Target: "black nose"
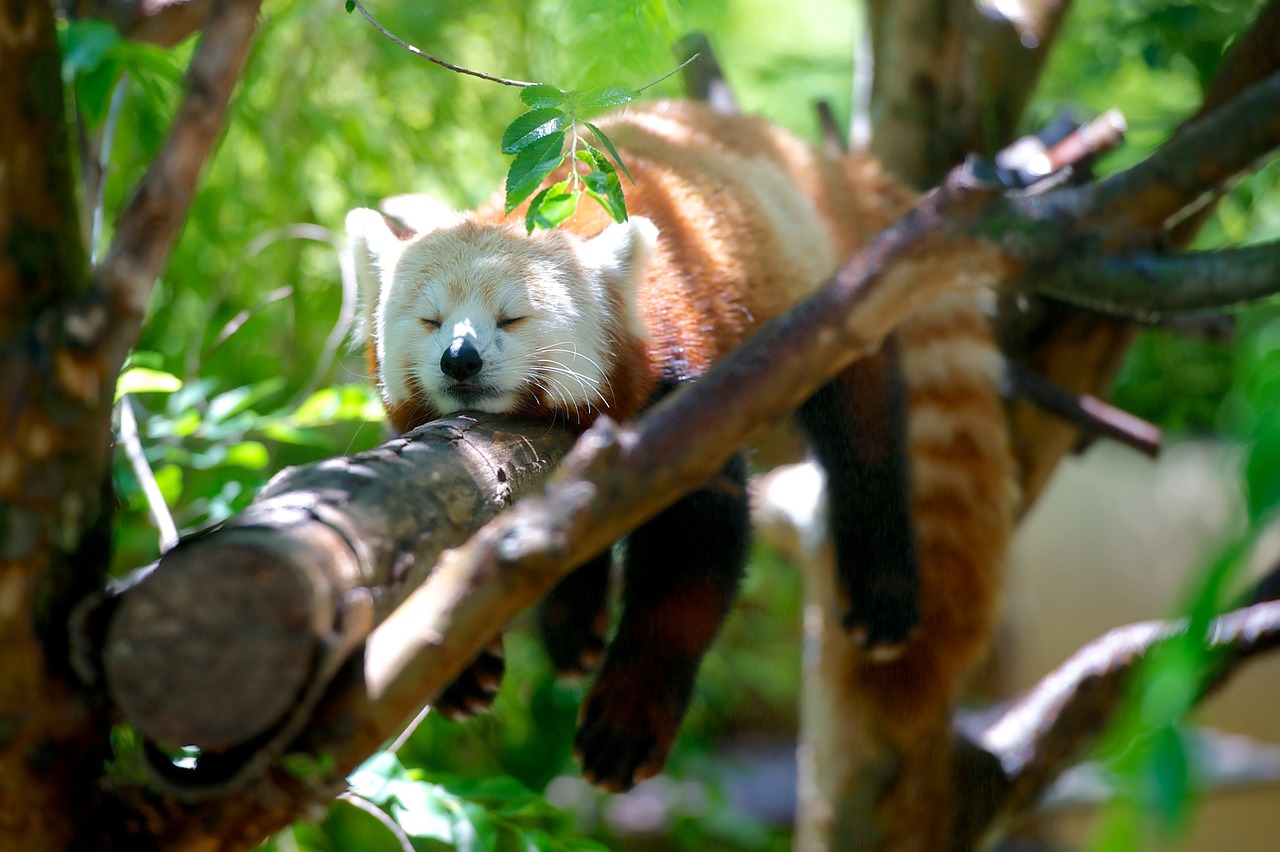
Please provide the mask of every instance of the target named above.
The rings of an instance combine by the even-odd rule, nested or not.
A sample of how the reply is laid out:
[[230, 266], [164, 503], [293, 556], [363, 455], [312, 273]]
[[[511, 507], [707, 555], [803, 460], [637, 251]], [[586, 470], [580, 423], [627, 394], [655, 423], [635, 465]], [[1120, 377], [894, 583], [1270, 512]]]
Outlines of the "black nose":
[[457, 381], [462, 381], [476, 374], [482, 369], [483, 362], [478, 351], [468, 338], [462, 337], [456, 337], [442, 355], [440, 362], [440, 368], [444, 374]]

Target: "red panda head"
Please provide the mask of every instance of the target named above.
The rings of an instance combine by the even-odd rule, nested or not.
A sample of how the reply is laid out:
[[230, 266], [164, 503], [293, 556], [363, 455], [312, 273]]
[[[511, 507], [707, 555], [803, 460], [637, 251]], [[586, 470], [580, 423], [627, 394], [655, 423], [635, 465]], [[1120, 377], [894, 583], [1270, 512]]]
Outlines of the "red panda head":
[[361, 208], [348, 215], [347, 223], [360, 281], [364, 334], [373, 338], [379, 384], [388, 410], [429, 410], [439, 416], [466, 409], [495, 413], [552, 412], [578, 422], [611, 405], [610, 375], [618, 347], [645, 334], [635, 312], [635, 295], [657, 232], [649, 221], [637, 218], [610, 226], [589, 240], [558, 230], [529, 233], [509, 224], [484, 224], [441, 212], [410, 223], [423, 230], [412, 232], [393, 226], [377, 212]]

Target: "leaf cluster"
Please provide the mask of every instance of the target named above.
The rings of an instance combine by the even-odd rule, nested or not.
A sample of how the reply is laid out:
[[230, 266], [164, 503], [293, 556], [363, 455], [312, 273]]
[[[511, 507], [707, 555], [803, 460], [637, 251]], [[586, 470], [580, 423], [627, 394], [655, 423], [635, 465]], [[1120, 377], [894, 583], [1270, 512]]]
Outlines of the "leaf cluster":
[[[576, 213], [579, 198], [584, 194], [602, 205], [616, 222], [627, 219], [626, 204], [618, 174], [619, 169], [631, 180], [630, 174], [609, 137], [596, 125], [578, 118], [578, 110], [595, 110], [623, 105], [639, 97], [639, 90], [617, 87], [580, 92], [568, 91], [546, 84], [538, 84], [522, 89], [519, 97], [529, 109], [511, 122], [502, 134], [501, 146], [504, 153], [514, 155], [505, 182], [505, 212], [510, 213], [532, 195], [525, 217], [526, 229], [531, 233], [536, 227], [555, 228]], [[569, 164], [568, 176], [538, 191], [544, 180], [567, 160]], [[584, 126], [599, 147], [592, 144], [579, 130]]]

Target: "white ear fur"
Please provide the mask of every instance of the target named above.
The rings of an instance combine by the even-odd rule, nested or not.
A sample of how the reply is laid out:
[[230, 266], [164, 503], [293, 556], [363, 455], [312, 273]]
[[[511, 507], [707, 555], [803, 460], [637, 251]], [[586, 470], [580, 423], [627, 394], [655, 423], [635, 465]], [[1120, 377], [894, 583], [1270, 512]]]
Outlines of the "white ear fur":
[[650, 220], [642, 217], [632, 217], [623, 222], [610, 225], [599, 234], [582, 244], [581, 256], [587, 266], [598, 271], [602, 282], [621, 299], [627, 329], [634, 337], [647, 338], [648, 334], [638, 315], [636, 292], [646, 272], [649, 258], [657, 242], [658, 230]]
[[404, 194], [384, 198], [379, 205], [380, 211], [385, 215], [394, 219], [416, 233], [425, 233], [457, 224], [462, 221], [462, 216], [449, 206], [426, 194]]
[[382, 275], [390, 273], [403, 248], [403, 244], [381, 214], [369, 208], [357, 208], [346, 216], [346, 226], [350, 249], [353, 256], [359, 295], [359, 323], [354, 335], [356, 346], [364, 346], [372, 334], [374, 312], [378, 302]]
[[586, 241], [583, 247], [584, 261], [591, 267], [598, 270], [605, 276], [616, 280], [630, 291], [643, 278], [649, 257], [657, 241], [658, 231], [651, 221], [642, 217], [632, 217], [623, 222], [612, 224], [596, 236]]

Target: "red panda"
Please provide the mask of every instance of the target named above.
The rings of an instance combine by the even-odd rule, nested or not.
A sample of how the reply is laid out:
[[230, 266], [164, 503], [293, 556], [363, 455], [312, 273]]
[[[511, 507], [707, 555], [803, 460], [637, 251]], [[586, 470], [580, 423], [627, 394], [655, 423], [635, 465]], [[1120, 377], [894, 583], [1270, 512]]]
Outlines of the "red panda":
[[[898, 219], [914, 199], [865, 159], [830, 157], [760, 118], [719, 114], [692, 102], [659, 102], [618, 112], [599, 121], [635, 179], [626, 192], [629, 220], [613, 224], [603, 210], [585, 206], [559, 229], [525, 234], [520, 216], [504, 217], [500, 198], [467, 215], [416, 206], [392, 223], [370, 209], [355, 210], [346, 219], [360, 273], [364, 335], [391, 424], [402, 431], [462, 409], [535, 415], [585, 429], [600, 414], [625, 421], [685, 381], [695, 380], [758, 328], [816, 289], [862, 244]], [[829, 480], [829, 512], [847, 625], [874, 659], [900, 647], [923, 616], [921, 640], [939, 648], [929, 690], [951, 694], [979, 652], [994, 608], [996, 571], [1009, 532], [1011, 464], [996, 385], [999, 362], [975, 293], [962, 293], [921, 309], [902, 329], [902, 381], [888, 375], [892, 360], [855, 365], [817, 393], [798, 413]], [[698, 667], [732, 602], [746, 561], [749, 528], [744, 465], [739, 455], [714, 482], [684, 497], [627, 537], [620, 623], [606, 649], [603, 641], [609, 553], [576, 569], [545, 600], [538, 617], [545, 644], [558, 671], [583, 674], [604, 658], [582, 709], [575, 745], [587, 777], [610, 789], [624, 789], [661, 770], [690, 698]], [[485, 705], [502, 661], [488, 652], [437, 700], [437, 706], [460, 716]], [[957, 421], [947, 422], [934, 398], [961, 406]], [[982, 539], [973, 553], [959, 553], [973, 535]], [[911, 418], [907, 430], [894, 417], [905, 411]]]

